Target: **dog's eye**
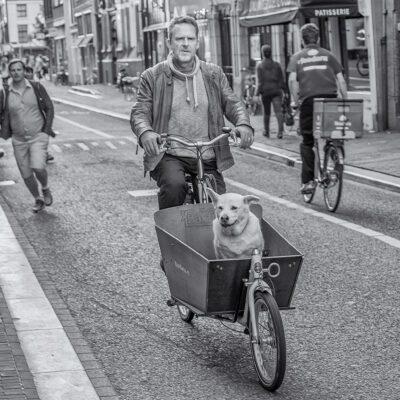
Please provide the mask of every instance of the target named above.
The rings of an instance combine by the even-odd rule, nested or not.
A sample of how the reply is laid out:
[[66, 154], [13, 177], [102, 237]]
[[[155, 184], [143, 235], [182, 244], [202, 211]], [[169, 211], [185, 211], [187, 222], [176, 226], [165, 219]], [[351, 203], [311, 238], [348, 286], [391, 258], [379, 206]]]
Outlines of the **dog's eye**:
[[236, 206], [231, 206], [231, 210], [235, 211], [236, 210], [239, 208]]

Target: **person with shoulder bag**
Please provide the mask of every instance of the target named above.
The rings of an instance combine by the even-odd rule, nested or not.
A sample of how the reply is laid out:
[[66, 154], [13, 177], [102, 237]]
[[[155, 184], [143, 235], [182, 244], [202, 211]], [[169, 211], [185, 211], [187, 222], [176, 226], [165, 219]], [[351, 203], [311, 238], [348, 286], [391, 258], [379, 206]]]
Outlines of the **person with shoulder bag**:
[[283, 120], [282, 105], [283, 93], [286, 88], [282, 69], [280, 64], [271, 58], [271, 46], [267, 45], [263, 45], [261, 49], [263, 60], [257, 64], [256, 69], [256, 95], [261, 95], [264, 113], [264, 128], [263, 135], [266, 137], [270, 137], [270, 128], [269, 128], [271, 109], [271, 103], [273, 106], [275, 115], [278, 122], [278, 129], [277, 138], [282, 140], [283, 134]]
[[49, 187], [46, 166], [46, 160], [49, 137], [55, 135], [52, 126], [54, 115], [54, 109], [53, 104], [44, 87], [38, 82], [29, 81], [25, 76], [25, 63], [19, 59], [12, 59], [8, 66], [11, 78], [9, 88], [4, 88], [0, 91], [1, 121], [0, 137], [6, 140], [11, 138], [16, 162], [26, 186], [35, 200], [32, 211], [36, 213], [40, 211], [46, 206], [50, 206], [54, 201]]

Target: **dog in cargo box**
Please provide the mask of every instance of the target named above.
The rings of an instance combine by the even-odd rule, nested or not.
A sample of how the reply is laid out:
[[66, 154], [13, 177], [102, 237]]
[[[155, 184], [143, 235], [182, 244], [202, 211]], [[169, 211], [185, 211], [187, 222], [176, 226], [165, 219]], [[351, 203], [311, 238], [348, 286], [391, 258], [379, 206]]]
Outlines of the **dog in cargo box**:
[[251, 195], [244, 196], [234, 193], [227, 193], [219, 195], [211, 189], [207, 187], [207, 192], [213, 203], [216, 217], [213, 221], [214, 245], [216, 255], [218, 259], [241, 258], [250, 258], [255, 247], [262, 253], [264, 249], [264, 239], [262, 233], [259, 219], [251, 212], [249, 206], [251, 203], [260, 201], [258, 197]]

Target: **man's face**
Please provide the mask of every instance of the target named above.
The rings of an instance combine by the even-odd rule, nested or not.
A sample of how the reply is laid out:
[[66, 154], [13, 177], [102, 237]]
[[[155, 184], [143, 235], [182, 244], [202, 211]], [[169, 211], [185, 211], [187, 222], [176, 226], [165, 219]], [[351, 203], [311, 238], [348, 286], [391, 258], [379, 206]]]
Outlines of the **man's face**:
[[192, 62], [195, 56], [196, 52], [199, 47], [199, 41], [196, 35], [196, 30], [194, 26], [188, 23], [182, 23], [174, 26], [171, 33], [171, 38], [168, 42], [168, 46], [170, 50], [173, 54], [174, 61], [179, 65], [183, 65], [188, 64]]
[[25, 79], [24, 72], [25, 72], [21, 63], [19, 62], [14, 63], [16, 64], [12, 64], [9, 71], [12, 78], [14, 82], [19, 82]]

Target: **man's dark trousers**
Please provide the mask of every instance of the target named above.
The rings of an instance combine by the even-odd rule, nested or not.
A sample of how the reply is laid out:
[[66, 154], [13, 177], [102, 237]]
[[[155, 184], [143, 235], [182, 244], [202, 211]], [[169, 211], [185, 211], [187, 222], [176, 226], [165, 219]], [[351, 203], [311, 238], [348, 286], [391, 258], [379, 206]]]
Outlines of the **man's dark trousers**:
[[[197, 175], [197, 159], [193, 158], [177, 157], [167, 154], [165, 154], [154, 170], [150, 174], [151, 178], [155, 180], [160, 189], [158, 197], [160, 210], [171, 207], [182, 205], [185, 200], [187, 192], [187, 184], [185, 180], [185, 173], [189, 173], [193, 175]], [[205, 174], [212, 174], [215, 178], [217, 185], [217, 193], [221, 194], [226, 192], [226, 186], [222, 174], [216, 170], [216, 160], [203, 160]]]
[[300, 152], [302, 160], [301, 182], [304, 184], [314, 179], [315, 161], [315, 156], [313, 148], [314, 144], [313, 125], [313, 104], [314, 98], [336, 98], [336, 95], [324, 95], [322, 94], [305, 99], [300, 106], [300, 117], [299, 121], [300, 125], [300, 132], [303, 138], [303, 140], [300, 146]]

